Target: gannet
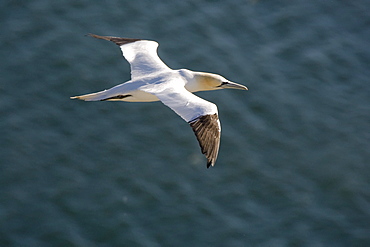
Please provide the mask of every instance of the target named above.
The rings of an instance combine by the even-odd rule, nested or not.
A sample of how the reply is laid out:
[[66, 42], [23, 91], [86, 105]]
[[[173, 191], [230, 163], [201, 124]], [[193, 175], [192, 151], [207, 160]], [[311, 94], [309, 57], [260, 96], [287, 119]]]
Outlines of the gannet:
[[107, 36], [101, 36], [93, 34], [87, 34], [90, 36], [99, 39], [111, 41], [119, 46], [125, 59], [129, 62], [131, 69], [131, 80], [113, 87], [109, 89], [94, 93], [71, 97], [71, 99], [78, 99], [88, 101], [115, 101], [138, 102], [147, 102], [160, 101], [170, 108], [184, 120], [189, 123], [196, 136], [202, 152], [207, 159], [207, 168], [214, 165], [218, 155], [220, 140], [221, 127], [218, 115], [218, 110], [216, 105], [193, 94], [192, 92], [214, 90], [229, 88], [234, 89], [249, 90], [245, 86], [230, 81], [219, 75], [205, 72], [197, 72], [186, 69], [171, 70], [160, 58], [157, 53], [157, 49], [159, 44], [155, 41]]

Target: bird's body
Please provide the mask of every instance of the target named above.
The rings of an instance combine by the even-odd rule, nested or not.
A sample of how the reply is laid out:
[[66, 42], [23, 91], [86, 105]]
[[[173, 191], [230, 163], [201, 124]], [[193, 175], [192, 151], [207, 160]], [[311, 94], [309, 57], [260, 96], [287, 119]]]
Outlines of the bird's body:
[[169, 107], [190, 124], [194, 131], [201, 147], [202, 152], [208, 158], [207, 167], [213, 166], [216, 160], [219, 148], [221, 127], [218, 118], [217, 106], [191, 93], [193, 92], [229, 88], [241, 89], [248, 90], [245, 86], [231, 82], [219, 75], [202, 72], [196, 72], [186, 69], [172, 70], [158, 57], [157, 52], [158, 43], [154, 41], [103, 36], [90, 34], [90, 36], [111, 41], [119, 45], [124, 56], [131, 66], [131, 80], [104, 91], [79, 96], [71, 97], [73, 99], [79, 99], [87, 101], [112, 101], [145, 102], [160, 101]]

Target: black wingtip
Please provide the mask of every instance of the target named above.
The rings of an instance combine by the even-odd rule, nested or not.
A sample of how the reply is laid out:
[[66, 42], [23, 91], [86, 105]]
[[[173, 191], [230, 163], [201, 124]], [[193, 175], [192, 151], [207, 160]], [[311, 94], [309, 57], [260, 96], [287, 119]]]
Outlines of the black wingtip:
[[119, 37], [107, 36], [102, 36], [90, 33], [85, 36], [95, 37], [94, 38], [106, 40], [111, 41], [118, 45], [119, 46], [126, 44], [131, 43], [138, 41], [142, 40], [141, 39], [123, 38]]
[[206, 156], [207, 160], [207, 168], [214, 166], [217, 158], [219, 148], [220, 140], [220, 131], [221, 131], [217, 113], [214, 114], [204, 115], [194, 119], [195, 120], [188, 121], [193, 130], [196, 136], [202, 152]]
[[95, 34], [89, 33], [84, 35], [87, 36], [99, 39], [104, 39], [108, 40], [108, 38], [104, 36], [97, 35]]

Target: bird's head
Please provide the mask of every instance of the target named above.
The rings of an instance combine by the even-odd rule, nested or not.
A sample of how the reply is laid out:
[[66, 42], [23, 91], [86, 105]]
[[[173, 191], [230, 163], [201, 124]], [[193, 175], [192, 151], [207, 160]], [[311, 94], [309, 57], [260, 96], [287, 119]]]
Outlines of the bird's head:
[[221, 76], [216, 74], [201, 72], [196, 72], [194, 77], [196, 90], [192, 90], [195, 91], [206, 91], [211, 90], [226, 89], [230, 89], [249, 90], [246, 86], [232, 82]]

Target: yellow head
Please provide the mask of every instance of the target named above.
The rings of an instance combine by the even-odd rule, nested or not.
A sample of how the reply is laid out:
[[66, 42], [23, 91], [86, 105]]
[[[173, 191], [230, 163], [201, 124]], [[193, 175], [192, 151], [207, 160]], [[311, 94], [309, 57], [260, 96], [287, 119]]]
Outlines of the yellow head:
[[230, 81], [219, 75], [210, 73], [200, 72], [194, 72], [194, 80], [186, 86], [187, 89], [192, 92], [201, 91], [205, 91], [223, 89], [228, 88], [233, 89], [248, 90], [248, 88], [243, 85], [238, 84]]

